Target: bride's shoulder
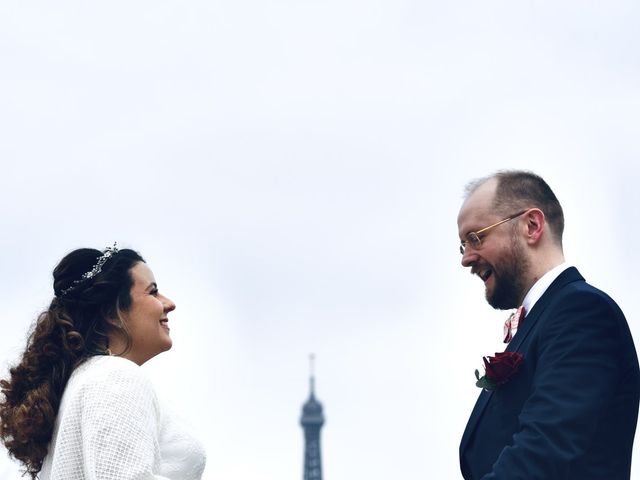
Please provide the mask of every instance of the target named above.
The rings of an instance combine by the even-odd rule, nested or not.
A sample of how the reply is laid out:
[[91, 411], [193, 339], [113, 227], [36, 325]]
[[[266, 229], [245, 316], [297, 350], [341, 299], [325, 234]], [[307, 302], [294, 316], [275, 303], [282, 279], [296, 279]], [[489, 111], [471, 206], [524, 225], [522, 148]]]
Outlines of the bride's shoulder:
[[104, 355], [90, 358], [77, 367], [69, 381], [68, 388], [78, 391], [82, 391], [84, 397], [90, 396], [104, 401], [108, 399], [118, 398], [119, 402], [128, 398], [135, 399], [142, 397], [149, 397], [155, 404], [156, 398], [154, 389], [149, 379], [141, 368], [133, 362], [121, 357]]
[[116, 377], [121, 376], [127, 378], [138, 378], [143, 379], [145, 376], [142, 370], [138, 365], [131, 361], [122, 357], [106, 355], [88, 357], [85, 361], [75, 368], [70, 380], [81, 380], [84, 382], [98, 381], [102, 380], [106, 377]]

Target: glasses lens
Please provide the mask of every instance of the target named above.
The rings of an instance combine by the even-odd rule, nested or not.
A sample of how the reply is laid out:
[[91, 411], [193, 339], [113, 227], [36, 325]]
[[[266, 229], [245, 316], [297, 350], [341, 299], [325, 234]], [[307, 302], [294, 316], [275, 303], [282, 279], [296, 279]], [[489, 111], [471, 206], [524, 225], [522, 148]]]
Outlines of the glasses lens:
[[470, 245], [475, 249], [476, 249], [480, 248], [482, 243], [480, 237], [474, 232], [470, 232], [467, 237], [467, 240]]

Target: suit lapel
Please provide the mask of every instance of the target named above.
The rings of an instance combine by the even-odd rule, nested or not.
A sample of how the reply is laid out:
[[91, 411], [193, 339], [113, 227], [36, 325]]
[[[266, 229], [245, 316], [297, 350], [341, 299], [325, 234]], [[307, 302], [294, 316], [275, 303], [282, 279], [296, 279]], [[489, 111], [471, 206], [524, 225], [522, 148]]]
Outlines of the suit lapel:
[[467, 445], [480, 417], [493, 393], [493, 391], [482, 390], [477, 400], [470, 417], [462, 437], [460, 447], [461, 454], [465, 450]]
[[[556, 292], [569, 283], [579, 280], [584, 280], [575, 267], [570, 267], [561, 273], [552, 283], [542, 296], [536, 303], [517, 332], [505, 351], [518, 351], [524, 341], [532, 330], [538, 319], [542, 313], [550, 303]], [[475, 405], [463, 434], [460, 446], [460, 453], [465, 450], [472, 434], [483, 412], [492, 396], [493, 391], [484, 391], [483, 389]]]
[[564, 271], [558, 276], [535, 304], [530, 313], [526, 316], [524, 321], [509, 344], [506, 350], [510, 352], [519, 350], [524, 341], [532, 330], [538, 319], [550, 303], [555, 296], [557, 292], [569, 283], [580, 280], [584, 280], [575, 267], [570, 267]]

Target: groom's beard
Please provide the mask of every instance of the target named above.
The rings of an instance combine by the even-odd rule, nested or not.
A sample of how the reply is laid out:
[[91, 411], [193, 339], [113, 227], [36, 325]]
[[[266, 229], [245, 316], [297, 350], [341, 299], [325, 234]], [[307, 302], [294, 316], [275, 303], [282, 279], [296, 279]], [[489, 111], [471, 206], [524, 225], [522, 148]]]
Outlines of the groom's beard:
[[522, 247], [515, 237], [508, 252], [504, 255], [500, 261], [495, 263], [493, 271], [494, 279], [494, 288], [492, 292], [486, 291], [486, 298], [489, 304], [495, 309], [506, 310], [519, 307], [524, 297], [525, 279], [525, 275], [529, 268], [530, 263], [525, 255]]

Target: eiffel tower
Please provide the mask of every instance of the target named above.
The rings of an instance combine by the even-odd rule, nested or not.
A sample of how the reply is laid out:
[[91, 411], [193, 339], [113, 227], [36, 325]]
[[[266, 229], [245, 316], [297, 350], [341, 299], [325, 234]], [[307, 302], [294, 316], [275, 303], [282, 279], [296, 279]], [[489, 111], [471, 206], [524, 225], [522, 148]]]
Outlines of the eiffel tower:
[[304, 471], [303, 480], [322, 480], [321, 452], [320, 445], [320, 432], [325, 420], [321, 403], [316, 400], [315, 395], [314, 360], [314, 355], [310, 355], [310, 394], [308, 399], [303, 406], [300, 423], [304, 431], [305, 442], [304, 459]]

